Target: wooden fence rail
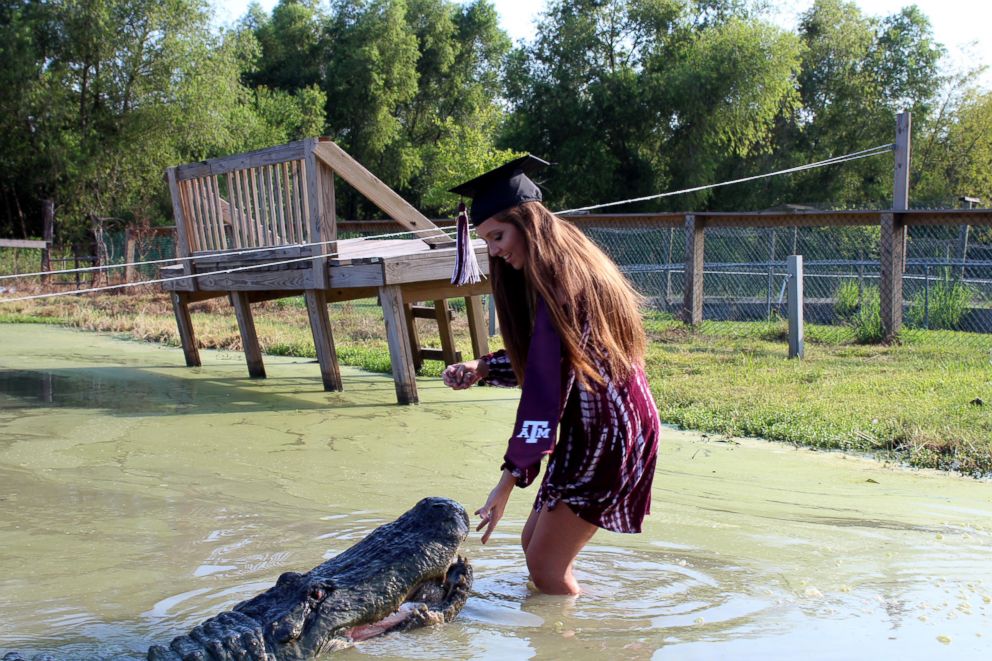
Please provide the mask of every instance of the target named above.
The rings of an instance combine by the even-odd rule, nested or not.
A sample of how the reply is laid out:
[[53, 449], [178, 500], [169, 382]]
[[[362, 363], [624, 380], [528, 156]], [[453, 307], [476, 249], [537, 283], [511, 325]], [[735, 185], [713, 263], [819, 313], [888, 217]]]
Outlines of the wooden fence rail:
[[[885, 210], [758, 212], [691, 212], [569, 215], [563, 217], [578, 226], [614, 227], [619, 230], [650, 227], [685, 229], [686, 247], [684, 266], [685, 279], [682, 320], [695, 326], [703, 321], [703, 295], [704, 251], [706, 231], [710, 228], [826, 227], [874, 226], [880, 228], [881, 282], [881, 310], [886, 338], [891, 339], [902, 327], [903, 275], [905, 264], [906, 228], [919, 225], [945, 225], [992, 226], [992, 209], [953, 209], [896, 211]], [[339, 231], [376, 231], [384, 233], [399, 230], [400, 225], [387, 221], [339, 221]]]

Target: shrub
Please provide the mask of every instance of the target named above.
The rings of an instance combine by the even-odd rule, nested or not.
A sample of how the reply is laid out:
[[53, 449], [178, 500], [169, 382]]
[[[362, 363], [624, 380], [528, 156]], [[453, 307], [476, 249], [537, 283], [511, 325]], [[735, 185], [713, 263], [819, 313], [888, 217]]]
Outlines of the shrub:
[[953, 330], [959, 328], [961, 319], [970, 304], [972, 293], [971, 289], [959, 280], [951, 277], [949, 270], [945, 270], [943, 278], [937, 281], [926, 291], [918, 291], [912, 300], [908, 315], [912, 325], [921, 328]]
[[836, 292], [834, 307], [836, 313], [841, 319], [850, 320], [858, 310], [862, 293], [858, 282], [851, 280], [843, 280]]
[[880, 295], [879, 288], [873, 286], [864, 288], [861, 304], [850, 320], [857, 342], [864, 344], [880, 342], [884, 337], [880, 306]]

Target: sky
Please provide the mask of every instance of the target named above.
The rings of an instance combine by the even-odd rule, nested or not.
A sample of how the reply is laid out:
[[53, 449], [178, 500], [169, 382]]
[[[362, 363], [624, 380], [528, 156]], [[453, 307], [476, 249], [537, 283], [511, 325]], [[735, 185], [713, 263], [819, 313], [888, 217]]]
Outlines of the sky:
[[[883, 16], [893, 14], [905, 6], [916, 4], [931, 21], [936, 39], [948, 49], [950, 67], [958, 69], [969, 68], [979, 64], [992, 65], [992, 2], [986, 0], [889, 0], [854, 0], [866, 15]], [[500, 16], [502, 26], [514, 41], [526, 40], [533, 34], [535, 22], [545, 7], [545, 0], [491, 0]], [[813, 0], [771, 0], [781, 10], [774, 12], [774, 20], [785, 29], [796, 29], [798, 15], [813, 5]], [[250, 0], [210, 0], [222, 22], [234, 21], [245, 13]], [[985, 88], [992, 88], [992, 70], [981, 79]], [[259, 0], [262, 7], [268, 10], [275, 5], [277, 0]]]

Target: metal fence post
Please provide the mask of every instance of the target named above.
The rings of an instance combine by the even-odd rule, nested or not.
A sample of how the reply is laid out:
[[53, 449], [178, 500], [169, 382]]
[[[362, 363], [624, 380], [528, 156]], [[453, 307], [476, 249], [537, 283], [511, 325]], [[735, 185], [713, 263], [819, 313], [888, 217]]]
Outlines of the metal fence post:
[[490, 337], [494, 337], [497, 333], [497, 317], [494, 296], [491, 294], [486, 296], [488, 300], [488, 310], [489, 314], [488, 325], [488, 332]]
[[803, 358], [804, 352], [803, 277], [803, 255], [791, 255], [787, 258], [788, 274], [788, 322], [789, 358]]

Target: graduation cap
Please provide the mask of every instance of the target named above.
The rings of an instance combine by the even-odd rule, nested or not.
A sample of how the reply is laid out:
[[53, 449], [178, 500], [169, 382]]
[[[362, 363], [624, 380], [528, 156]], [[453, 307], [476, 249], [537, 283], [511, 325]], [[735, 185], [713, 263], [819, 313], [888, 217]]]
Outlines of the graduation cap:
[[[541, 190], [528, 176], [544, 169], [550, 163], [528, 154], [511, 161], [450, 189], [452, 193], [471, 198], [471, 223], [474, 228], [500, 212], [525, 202], [542, 200]], [[459, 206], [456, 237], [456, 260], [451, 282], [458, 285], [480, 282], [481, 275], [474, 251], [471, 247], [468, 228], [469, 217], [463, 201]]]
[[465, 197], [472, 198], [470, 217], [473, 226], [477, 226], [497, 213], [527, 201], [542, 201], [541, 189], [527, 176], [539, 172], [550, 164], [546, 161], [529, 154], [513, 160], [453, 188], [449, 191]]

